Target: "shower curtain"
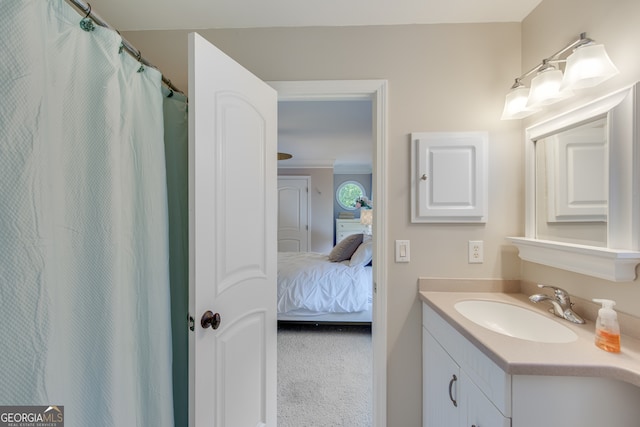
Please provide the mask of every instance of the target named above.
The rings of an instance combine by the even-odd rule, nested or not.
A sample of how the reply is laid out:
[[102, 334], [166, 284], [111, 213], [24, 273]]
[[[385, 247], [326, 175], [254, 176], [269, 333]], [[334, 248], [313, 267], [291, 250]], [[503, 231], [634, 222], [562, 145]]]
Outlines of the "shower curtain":
[[99, 27], [89, 32], [81, 28], [79, 14], [62, 0], [0, 1], [0, 200], [0, 405], [64, 405], [65, 426], [173, 426], [172, 359], [170, 309], [168, 219], [161, 78], [159, 71], [143, 66], [120, 48], [121, 40], [116, 32]]
[[168, 200], [169, 210], [170, 274], [170, 286], [172, 321], [173, 361], [173, 387], [175, 427], [186, 427], [188, 423], [188, 330], [186, 326], [188, 315], [188, 209], [188, 118], [186, 96], [164, 89], [164, 112], [165, 146]]

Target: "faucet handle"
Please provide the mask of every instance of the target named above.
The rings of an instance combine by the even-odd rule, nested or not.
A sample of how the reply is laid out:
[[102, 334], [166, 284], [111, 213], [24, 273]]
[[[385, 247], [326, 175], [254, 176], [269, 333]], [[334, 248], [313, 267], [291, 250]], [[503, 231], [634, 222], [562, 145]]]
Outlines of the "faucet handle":
[[540, 288], [549, 288], [553, 290], [556, 298], [560, 303], [565, 304], [571, 305], [569, 293], [565, 290], [556, 286], [541, 284], [536, 285]]

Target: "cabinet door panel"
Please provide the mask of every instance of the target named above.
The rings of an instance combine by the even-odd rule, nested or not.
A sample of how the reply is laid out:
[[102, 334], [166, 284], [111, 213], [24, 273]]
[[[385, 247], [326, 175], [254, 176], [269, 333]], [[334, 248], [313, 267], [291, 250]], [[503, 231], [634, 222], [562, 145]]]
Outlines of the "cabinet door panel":
[[488, 161], [487, 154], [488, 132], [422, 132], [411, 134], [412, 142], [411, 182], [412, 188], [412, 222], [417, 223], [425, 222], [436, 223], [483, 223], [487, 222], [488, 206]]
[[461, 412], [466, 415], [466, 423], [461, 424], [462, 426], [473, 427], [511, 427], [511, 419], [504, 416], [480, 390], [462, 370], [460, 373], [460, 392], [464, 397], [462, 404]]
[[423, 328], [423, 427], [460, 427], [460, 406], [458, 401], [460, 372], [459, 367], [427, 330]]

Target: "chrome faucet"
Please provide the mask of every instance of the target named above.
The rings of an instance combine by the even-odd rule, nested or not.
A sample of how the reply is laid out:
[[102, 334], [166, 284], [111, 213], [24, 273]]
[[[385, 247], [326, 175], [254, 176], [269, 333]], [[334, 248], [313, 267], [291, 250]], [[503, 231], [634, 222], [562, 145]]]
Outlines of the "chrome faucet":
[[572, 310], [574, 304], [570, 302], [570, 297], [567, 291], [557, 287], [548, 285], [538, 284], [538, 288], [549, 288], [554, 290], [554, 297], [544, 294], [535, 294], [529, 297], [529, 300], [535, 303], [543, 301], [549, 301], [553, 306], [548, 310], [557, 316], [575, 323], [582, 324], [586, 322], [581, 317]]

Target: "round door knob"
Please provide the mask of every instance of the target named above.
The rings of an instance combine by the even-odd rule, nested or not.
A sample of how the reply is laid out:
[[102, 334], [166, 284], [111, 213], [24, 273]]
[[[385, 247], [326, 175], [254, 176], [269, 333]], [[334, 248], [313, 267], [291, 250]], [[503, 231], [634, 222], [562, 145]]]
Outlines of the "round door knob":
[[219, 313], [214, 313], [208, 309], [203, 315], [201, 319], [201, 326], [205, 329], [209, 327], [215, 330], [219, 327], [221, 322], [221, 318]]

